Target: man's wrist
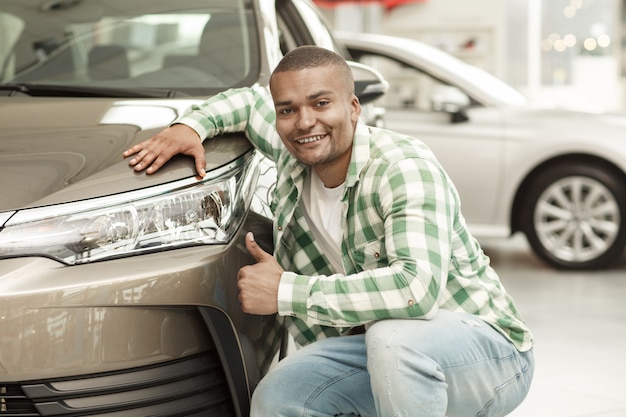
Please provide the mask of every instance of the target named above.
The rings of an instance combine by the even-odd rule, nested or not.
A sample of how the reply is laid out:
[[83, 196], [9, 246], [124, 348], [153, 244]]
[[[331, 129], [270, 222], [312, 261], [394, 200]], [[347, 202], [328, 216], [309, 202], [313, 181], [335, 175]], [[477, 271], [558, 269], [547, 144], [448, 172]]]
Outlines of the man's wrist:
[[169, 125], [170, 128], [176, 128], [176, 126], [183, 126], [189, 129], [195, 133], [201, 143], [208, 137], [208, 133], [201, 123], [197, 123], [194, 119], [186, 119], [184, 116], [180, 119], [176, 120]]

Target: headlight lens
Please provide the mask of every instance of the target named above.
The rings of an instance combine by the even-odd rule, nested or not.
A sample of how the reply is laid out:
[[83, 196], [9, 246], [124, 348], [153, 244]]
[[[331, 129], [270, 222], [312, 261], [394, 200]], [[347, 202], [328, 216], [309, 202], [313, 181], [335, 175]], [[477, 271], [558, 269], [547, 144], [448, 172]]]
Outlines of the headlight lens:
[[203, 180], [189, 179], [128, 193], [54, 206], [22, 210], [10, 219], [0, 233], [0, 257], [33, 256], [47, 256], [71, 265], [159, 250], [202, 244], [227, 244], [241, 224], [250, 204], [258, 177], [258, 161], [253, 152], [224, 167], [209, 172]]

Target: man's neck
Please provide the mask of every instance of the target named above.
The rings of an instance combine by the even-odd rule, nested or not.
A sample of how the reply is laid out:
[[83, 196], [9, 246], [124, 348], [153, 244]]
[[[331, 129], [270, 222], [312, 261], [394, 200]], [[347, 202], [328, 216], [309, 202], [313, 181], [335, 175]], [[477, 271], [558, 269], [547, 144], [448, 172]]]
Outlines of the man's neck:
[[312, 167], [315, 172], [321, 180], [326, 188], [335, 188], [343, 184], [346, 180], [349, 165], [352, 152], [350, 148], [350, 152], [348, 152], [340, 159], [332, 161], [331, 163], [316, 165]]

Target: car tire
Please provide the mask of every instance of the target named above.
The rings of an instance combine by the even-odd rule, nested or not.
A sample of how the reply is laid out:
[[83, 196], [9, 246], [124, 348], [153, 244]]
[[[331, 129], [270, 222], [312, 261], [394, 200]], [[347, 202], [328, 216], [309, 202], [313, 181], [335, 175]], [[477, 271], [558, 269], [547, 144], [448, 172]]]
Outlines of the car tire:
[[625, 182], [610, 170], [603, 167], [580, 162], [569, 162], [549, 167], [536, 175], [527, 189], [524, 207], [521, 212], [523, 229], [533, 251], [543, 260], [557, 269], [572, 270], [605, 269], [622, 256], [626, 245], [626, 189]]

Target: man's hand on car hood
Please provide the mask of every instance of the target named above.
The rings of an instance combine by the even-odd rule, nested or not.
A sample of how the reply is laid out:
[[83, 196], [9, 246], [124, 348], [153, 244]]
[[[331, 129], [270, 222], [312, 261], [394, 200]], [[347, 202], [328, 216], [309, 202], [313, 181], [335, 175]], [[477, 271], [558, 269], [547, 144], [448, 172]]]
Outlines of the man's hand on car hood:
[[201, 139], [193, 129], [183, 124], [174, 124], [143, 142], [130, 148], [123, 153], [123, 158], [132, 157], [129, 161], [129, 165], [137, 172], [145, 170], [147, 174], [153, 174], [175, 155], [181, 154], [190, 156], [194, 158], [198, 175], [203, 179], [206, 174], [205, 167], [206, 163], [204, 147]]

